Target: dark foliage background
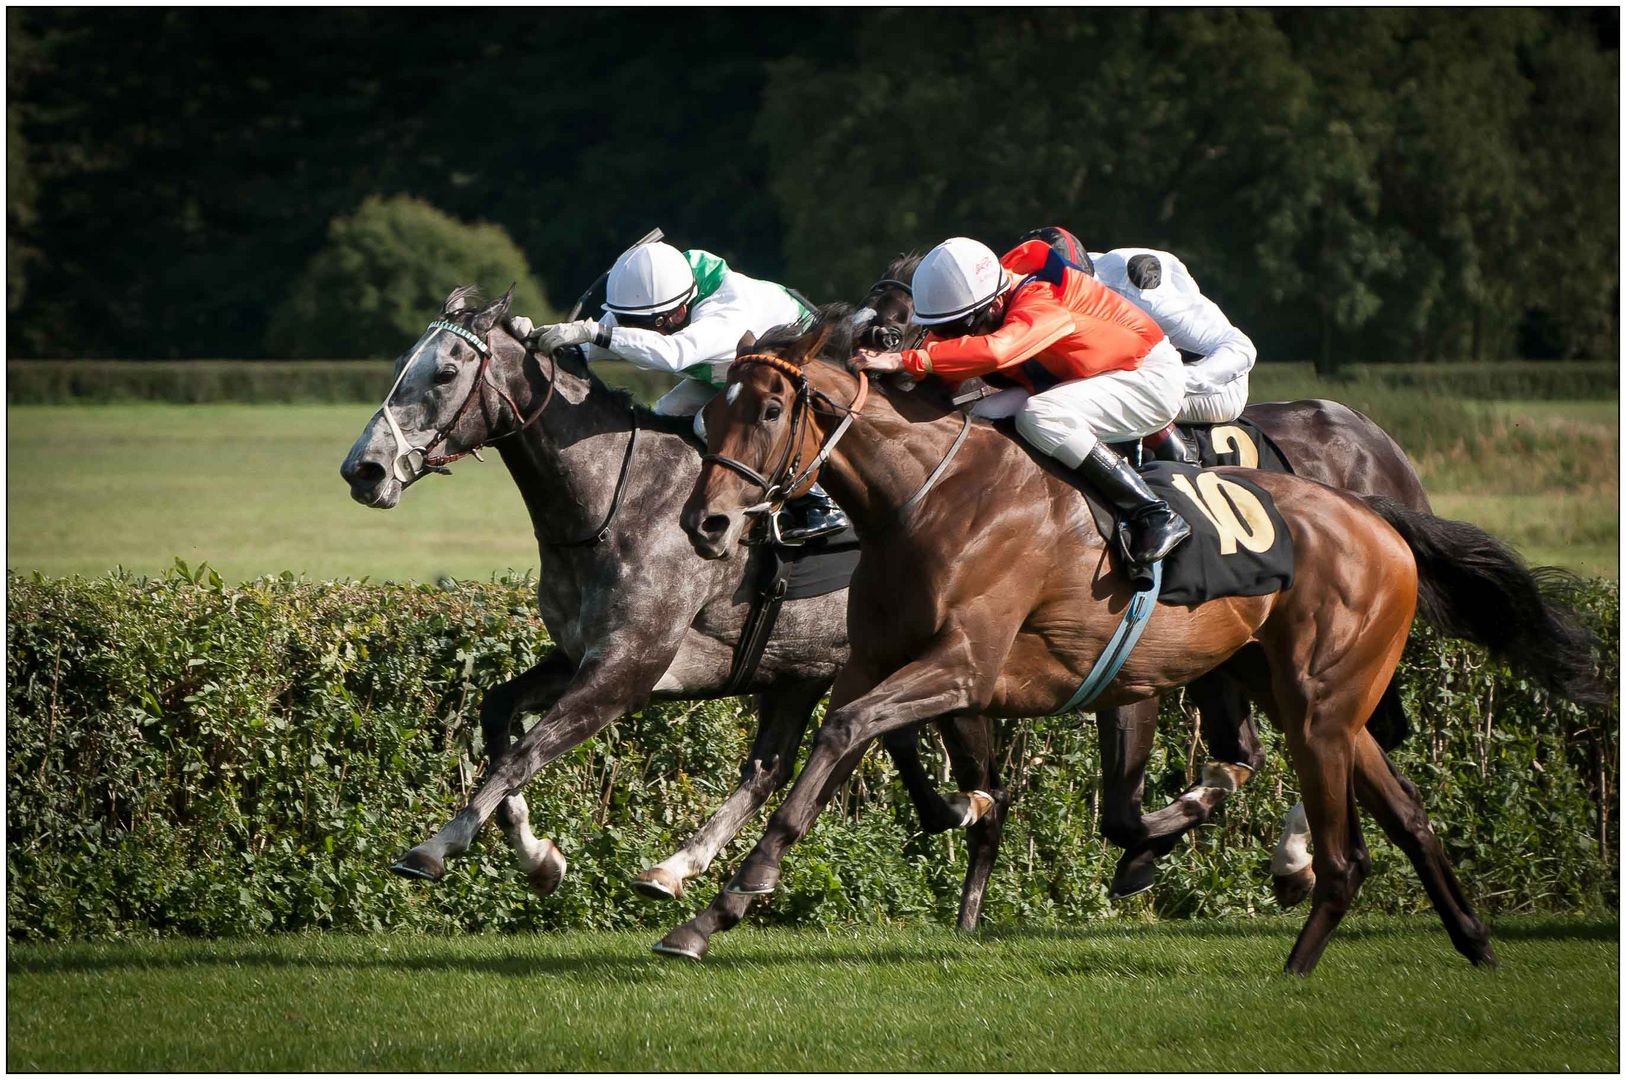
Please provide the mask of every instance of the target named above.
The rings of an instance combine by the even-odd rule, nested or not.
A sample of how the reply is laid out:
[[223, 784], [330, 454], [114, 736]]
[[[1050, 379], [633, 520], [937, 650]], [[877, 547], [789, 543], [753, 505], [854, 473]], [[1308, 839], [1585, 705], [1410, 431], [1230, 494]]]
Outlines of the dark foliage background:
[[[14, 357], [259, 357], [291, 347], [270, 325], [324, 245], [330, 226], [372, 197], [411, 196], [464, 223], [490, 223], [510, 236], [560, 308], [631, 240], [658, 223], [680, 244], [711, 247], [750, 273], [782, 279], [821, 300], [858, 295], [890, 254], [964, 232], [998, 244], [1031, 225], [1061, 220], [1098, 246], [1151, 245], [1176, 250], [1269, 359], [1367, 360], [1616, 356], [1618, 333], [1619, 22], [1615, 9], [800, 10], [134, 10], [8, 10], [8, 348]], [[336, 305], [380, 282], [375, 278], [330, 288]], [[401, 343], [382, 332], [365, 350], [387, 356]]]
[[[537, 833], [557, 839], [572, 863], [565, 885], [548, 901], [532, 899], [494, 829], [433, 889], [393, 878], [387, 863], [453, 812], [476, 776], [480, 690], [532, 663], [545, 645], [528, 584], [509, 581], [453, 588], [301, 582], [285, 576], [230, 588], [204, 567], [158, 578], [7, 579], [7, 931], [14, 940], [147, 933], [227, 934], [312, 928], [523, 929], [672, 925], [679, 910], [705, 903], [745, 848], [737, 843], [677, 907], [647, 905], [625, 887], [626, 876], [672, 852], [732, 788], [750, 736], [738, 702], [657, 706], [627, 718], [543, 771], [527, 792]], [[1396, 762], [1423, 789], [1437, 828], [1472, 895], [1491, 913], [1618, 905], [1618, 727], [1614, 717], [1554, 702], [1472, 650], [1417, 631], [1403, 662], [1404, 692], [1417, 729]], [[761, 909], [768, 922], [801, 924], [953, 917], [965, 849], [959, 835], [923, 838], [883, 755], [873, 754], [787, 863], [782, 890]], [[1024, 724], [1004, 769], [1017, 803], [987, 907], [993, 923], [1102, 917], [1114, 853], [1099, 837], [1096, 737], [1088, 723], [1057, 717]], [[1238, 915], [1270, 910], [1267, 864], [1280, 816], [1291, 799], [1291, 775], [1273, 744], [1272, 761], [1217, 821], [1175, 853], [1151, 898], [1116, 907], [1133, 915]], [[1147, 790], [1151, 803], [1179, 794], [1203, 755], [1177, 700], [1167, 706]], [[1421, 911], [1427, 903], [1406, 860], [1368, 827], [1376, 867], [1360, 898], [1361, 910]], [[1588, 619], [1607, 643], [1609, 671], [1618, 671], [1618, 587], [1599, 581], [1582, 595]]]

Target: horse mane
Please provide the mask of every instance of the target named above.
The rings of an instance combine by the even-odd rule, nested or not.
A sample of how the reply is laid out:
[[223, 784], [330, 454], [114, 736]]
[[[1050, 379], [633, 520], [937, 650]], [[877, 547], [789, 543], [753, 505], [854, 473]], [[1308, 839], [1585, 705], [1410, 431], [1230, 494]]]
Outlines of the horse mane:
[[[799, 322], [775, 327], [763, 335], [752, 348], [762, 351], [794, 353], [797, 346], [829, 329], [829, 333], [816, 355], [803, 358], [803, 363], [817, 360], [851, 373], [855, 334], [853, 319], [856, 309], [850, 304], [836, 302], [823, 305]], [[950, 386], [938, 379], [926, 379], [915, 383], [908, 392], [913, 401], [930, 403], [946, 415], [957, 411]], [[872, 378], [872, 385], [889, 394], [906, 392], [889, 378]]]
[[911, 285], [915, 273], [924, 257], [921, 253], [912, 251], [898, 255], [888, 263], [882, 276], [882, 280], [891, 279]]
[[752, 348], [763, 351], [786, 350], [829, 331], [816, 357], [803, 357], [804, 360], [819, 359], [846, 364], [854, 351], [854, 332], [853, 319], [856, 309], [850, 304], [838, 302], [822, 305], [797, 322], [777, 326], [770, 329], [757, 340]]

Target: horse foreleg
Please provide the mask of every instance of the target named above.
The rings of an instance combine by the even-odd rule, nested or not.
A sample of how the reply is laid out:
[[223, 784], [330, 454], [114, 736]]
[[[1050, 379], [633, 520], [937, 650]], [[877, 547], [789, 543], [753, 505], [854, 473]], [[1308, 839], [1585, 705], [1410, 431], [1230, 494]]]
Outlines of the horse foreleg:
[[904, 667], [858, 698], [850, 692], [856, 679], [850, 665], [839, 675], [833, 701], [848, 701], [830, 712], [814, 740], [812, 750], [788, 796], [769, 821], [766, 831], [721, 895], [707, 909], [657, 943], [655, 951], [698, 958], [708, 949], [710, 936], [736, 925], [748, 906], [739, 900], [771, 892], [778, 883], [780, 862], [789, 846], [805, 835], [825, 803], [858, 764], [870, 741], [887, 731], [904, 728], [934, 716], [980, 709], [979, 683], [963, 640], [957, 639], [933, 649], [924, 658]]
[[722, 848], [732, 841], [749, 818], [789, 779], [804, 732], [817, 702], [824, 694], [825, 684], [820, 682], [767, 691], [756, 698], [760, 725], [749, 757], [742, 767], [739, 786], [701, 829], [673, 855], [633, 877], [633, 889], [652, 899], [681, 898], [685, 882], [705, 871]]
[[[1246, 783], [1262, 760], [1262, 751], [1243, 687], [1217, 671], [1194, 681], [1187, 691], [1199, 711], [1200, 721], [1209, 756], [1197, 781], [1168, 806], [1138, 820], [1145, 838], [1129, 846], [1119, 862], [1110, 894], [1111, 899], [1127, 897], [1149, 888], [1155, 879], [1158, 859], [1171, 852], [1183, 835], [1208, 822], [1219, 805]], [[1152, 703], [1152, 713], [1146, 720], [1145, 750], [1149, 753], [1156, 726], [1156, 703]]]
[[1151, 846], [1142, 811], [1145, 772], [1156, 735], [1158, 700], [1152, 699], [1123, 707], [1103, 709], [1095, 713], [1102, 772], [1101, 807], [1101, 833], [1110, 842], [1126, 850], [1120, 858], [1109, 893], [1110, 900], [1132, 896], [1150, 887], [1157, 873], [1156, 861], [1169, 849]]
[[[456, 816], [429, 839], [407, 851], [391, 868], [405, 876], [437, 881], [445, 874], [445, 861], [465, 854], [483, 825], [509, 797], [518, 793], [538, 769], [592, 736], [617, 717], [642, 706], [675, 652], [677, 644], [639, 642], [636, 648], [588, 657], [578, 669], [552, 708], [491, 768], [467, 805]], [[512, 808], [514, 821], [523, 820], [523, 801]]]
[[[546, 709], [558, 699], [575, 671], [575, 664], [557, 647], [526, 672], [487, 691], [481, 705], [481, 723], [489, 770], [496, 767], [509, 748], [513, 726], [522, 714]], [[507, 842], [517, 856], [531, 889], [542, 896], [552, 895], [560, 883], [569, 864], [552, 840], [536, 838], [530, 828], [527, 805], [522, 796], [512, 795], [499, 807], [496, 818]], [[414, 868], [402, 862], [400, 873], [415, 874]]]

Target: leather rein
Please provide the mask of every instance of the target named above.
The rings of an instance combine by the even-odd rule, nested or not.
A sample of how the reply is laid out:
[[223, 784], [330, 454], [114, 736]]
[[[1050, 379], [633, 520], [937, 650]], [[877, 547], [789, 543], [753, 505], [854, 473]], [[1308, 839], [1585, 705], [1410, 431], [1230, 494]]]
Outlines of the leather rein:
[[[765, 491], [763, 501], [743, 509], [745, 515], [755, 515], [777, 511], [794, 491], [810, 481], [827, 460], [866, 403], [870, 385], [866, 373], [858, 371], [859, 388], [851, 405], [843, 407], [822, 391], [812, 388], [803, 367], [783, 358], [769, 354], [747, 354], [736, 359], [730, 369], [753, 366], [770, 367], [790, 379], [797, 389], [792, 409], [790, 438], [778, 465], [769, 477], [733, 457], [709, 452], [702, 456], [703, 462], [720, 464], [744, 477]], [[842, 420], [823, 441], [818, 452], [799, 472], [801, 433], [816, 399], [823, 401], [832, 411], [843, 414]], [[972, 425], [972, 415], [965, 411], [961, 429], [943, 458], [917, 489], [898, 509], [891, 520], [894, 524], [915, 507], [943, 476], [967, 439]]]
[[[429, 324], [428, 331], [452, 333], [469, 345], [481, 358], [477, 375], [468, 394], [448, 422], [439, 427], [425, 446], [415, 447], [409, 444], [390, 408], [390, 401], [416, 359], [417, 353], [408, 358], [380, 408], [395, 441], [397, 453], [391, 467], [396, 479], [404, 484], [431, 472], [448, 473], [447, 465], [471, 454], [481, 461], [479, 450], [493, 443], [517, 435], [539, 419], [552, 400], [557, 380], [557, 360], [551, 353], [547, 389], [540, 406], [527, 416], [505, 390], [489, 378], [493, 352], [488, 342], [470, 329], [440, 317]], [[519, 423], [513, 430], [486, 439], [463, 451], [451, 454], [439, 454], [432, 452], [445, 443], [478, 397], [489, 425], [490, 413], [485, 407], [485, 392], [488, 388], [496, 393]], [[526, 358], [534, 354], [527, 345]]]
[[[745, 478], [764, 490], [763, 501], [746, 508], [743, 513], [754, 515], [778, 510], [792, 493], [809, 482], [826, 461], [867, 401], [870, 385], [866, 374], [858, 372], [859, 388], [851, 405], [844, 407], [826, 394], [811, 387], [803, 367], [781, 357], [763, 353], [739, 356], [730, 367], [730, 375], [735, 369], [754, 366], [769, 367], [790, 379], [796, 389], [791, 407], [790, 434], [780, 461], [769, 477], [731, 456], [708, 452], [702, 455], [702, 461], [722, 465]], [[800, 468], [802, 434], [815, 407], [815, 398], [827, 405], [831, 411], [843, 414], [842, 420], [824, 440], [819, 450], [805, 468]]]

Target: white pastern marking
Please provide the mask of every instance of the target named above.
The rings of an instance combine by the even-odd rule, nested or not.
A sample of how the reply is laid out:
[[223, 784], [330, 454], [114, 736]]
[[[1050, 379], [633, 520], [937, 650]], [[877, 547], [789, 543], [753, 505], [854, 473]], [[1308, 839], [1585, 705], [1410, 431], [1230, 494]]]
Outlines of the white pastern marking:
[[1307, 816], [1303, 804], [1299, 803], [1290, 809], [1284, 817], [1282, 835], [1272, 860], [1271, 871], [1274, 876], [1283, 877], [1298, 873], [1311, 865], [1312, 861], [1308, 848], [1310, 834]]

